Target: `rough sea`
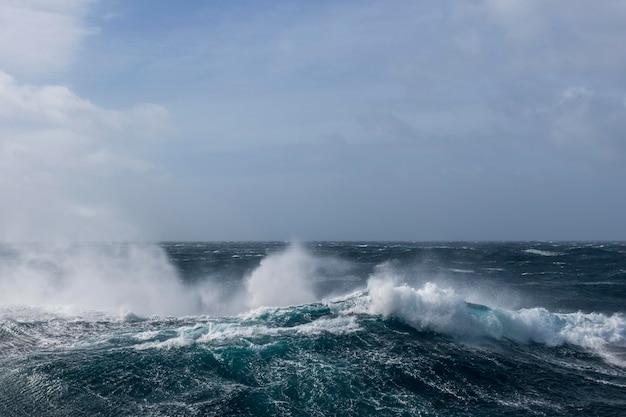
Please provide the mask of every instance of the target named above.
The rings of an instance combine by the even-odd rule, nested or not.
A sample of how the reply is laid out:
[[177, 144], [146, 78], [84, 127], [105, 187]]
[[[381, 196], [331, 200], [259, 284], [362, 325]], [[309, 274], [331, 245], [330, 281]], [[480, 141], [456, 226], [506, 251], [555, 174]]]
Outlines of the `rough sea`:
[[173, 243], [149, 244], [4, 244], [0, 246], [0, 417], [33, 416], [626, 416], [626, 243], [597, 242], [441, 243], [373, 242]]

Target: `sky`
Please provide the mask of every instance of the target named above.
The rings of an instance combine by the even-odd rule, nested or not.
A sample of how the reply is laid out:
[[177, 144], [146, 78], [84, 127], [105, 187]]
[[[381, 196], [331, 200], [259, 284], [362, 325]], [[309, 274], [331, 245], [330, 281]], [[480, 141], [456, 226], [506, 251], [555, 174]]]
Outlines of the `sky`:
[[87, 0], [0, 0], [0, 241], [75, 240], [417, 240], [626, 240], [626, 24], [626, 1], [548, 0], [241, 1]]

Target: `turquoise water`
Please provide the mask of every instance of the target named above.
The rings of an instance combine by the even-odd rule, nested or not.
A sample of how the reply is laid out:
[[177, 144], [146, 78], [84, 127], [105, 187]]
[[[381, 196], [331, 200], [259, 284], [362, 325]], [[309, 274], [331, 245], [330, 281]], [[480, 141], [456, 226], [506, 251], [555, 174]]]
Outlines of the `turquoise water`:
[[148, 416], [293, 415], [484, 416], [489, 415], [620, 416], [626, 407], [626, 245], [619, 243], [454, 243], [324, 242], [295, 245], [280, 243], [180, 243], [105, 245], [5, 245], [0, 252], [0, 416]]

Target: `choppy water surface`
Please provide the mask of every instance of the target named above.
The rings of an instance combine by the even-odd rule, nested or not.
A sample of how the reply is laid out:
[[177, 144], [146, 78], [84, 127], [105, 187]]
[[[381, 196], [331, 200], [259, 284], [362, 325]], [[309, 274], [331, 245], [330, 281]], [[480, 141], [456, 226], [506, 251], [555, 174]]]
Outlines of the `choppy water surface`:
[[0, 248], [0, 416], [195, 416], [244, 415], [325, 416], [332, 415], [447, 416], [525, 415], [568, 416], [622, 416], [626, 407], [626, 244], [616, 243], [399, 243], [387, 242], [290, 244], [279, 243], [190, 243], [67, 245], [5, 245]]

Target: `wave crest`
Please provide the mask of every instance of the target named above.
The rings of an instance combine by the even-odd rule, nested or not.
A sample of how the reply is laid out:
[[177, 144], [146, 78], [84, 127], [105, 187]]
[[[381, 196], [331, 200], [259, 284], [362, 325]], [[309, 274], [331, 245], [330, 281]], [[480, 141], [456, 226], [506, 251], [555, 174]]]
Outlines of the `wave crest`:
[[403, 284], [398, 285], [393, 280], [374, 277], [369, 280], [367, 289], [369, 301], [368, 312], [388, 318], [393, 317], [419, 330], [429, 330], [455, 336], [484, 336], [499, 339], [507, 339], [520, 343], [538, 343], [550, 346], [572, 344], [604, 354], [609, 347], [626, 348], [626, 318], [621, 314], [617, 313], [610, 316], [598, 313], [555, 313], [543, 308], [512, 310], [497, 308], [467, 302], [462, 295], [453, 288], [441, 287], [433, 282], [428, 282], [418, 288]]

